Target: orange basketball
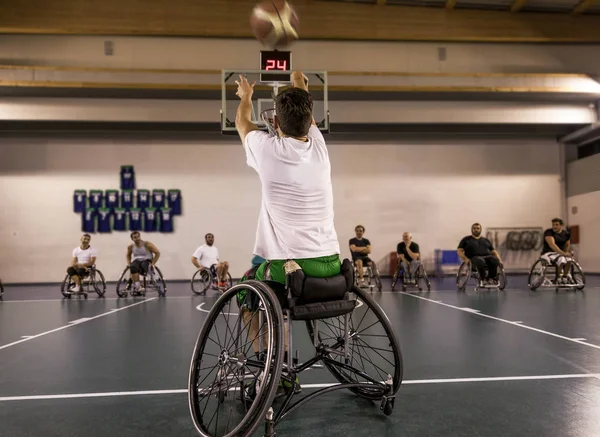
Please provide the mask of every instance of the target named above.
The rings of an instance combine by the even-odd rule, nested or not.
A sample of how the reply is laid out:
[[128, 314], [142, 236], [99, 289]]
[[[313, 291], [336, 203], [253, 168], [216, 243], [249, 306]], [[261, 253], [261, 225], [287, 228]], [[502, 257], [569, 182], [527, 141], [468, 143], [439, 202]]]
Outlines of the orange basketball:
[[299, 38], [298, 30], [299, 26], [299, 19], [297, 14], [291, 4], [285, 0], [274, 0], [270, 1], [264, 1], [256, 5], [253, 10], [251, 15], [250, 22], [254, 35], [262, 44], [271, 48], [277, 48], [284, 47]]

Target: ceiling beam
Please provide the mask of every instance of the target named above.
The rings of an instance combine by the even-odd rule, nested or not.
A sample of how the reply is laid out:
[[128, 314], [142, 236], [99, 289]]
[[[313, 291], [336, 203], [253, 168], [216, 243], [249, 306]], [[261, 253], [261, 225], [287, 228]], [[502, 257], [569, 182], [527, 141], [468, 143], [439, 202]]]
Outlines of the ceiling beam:
[[581, 0], [580, 2], [572, 11], [573, 14], [581, 14], [592, 6], [594, 6], [600, 0]]
[[527, 0], [514, 0], [511, 6], [510, 11], [513, 12], [519, 12], [524, 6]]
[[454, 9], [456, 5], [457, 0], [446, 0], [446, 3], [445, 8], [448, 9]]
[[387, 2], [387, 0], [377, 0], [377, 5], [385, 5]]

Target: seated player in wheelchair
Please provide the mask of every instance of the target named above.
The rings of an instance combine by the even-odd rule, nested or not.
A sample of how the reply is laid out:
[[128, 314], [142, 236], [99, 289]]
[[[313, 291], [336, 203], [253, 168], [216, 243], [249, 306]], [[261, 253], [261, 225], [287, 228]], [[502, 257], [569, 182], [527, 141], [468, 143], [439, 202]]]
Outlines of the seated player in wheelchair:
[[200, 270], [207, 269], [211, 272], [212, 278], [218, 278], [218, 287], [223, 290], [227, 285], [227, 275], [229, 267], [228, 262], [221, 262], [219, 256], [219, 252], [216, 246], [214, 246], [214, 235], [208, 232], [205, 236], [205, 244], [198, 247], [192, 256], [191, 260], [194, 266]]
[[72, 293], [77, 293], [81, 292], [82, 287], [81, 283], [82, 279], [88, 275], [90, 267], [94, 266], [96, 262], [97, 252], [95, 249], [90, 246], [91, 236], [86, 233], [81, 238], [81, 244], [72, 251], [72, 258], [71, 265], [68, 267], [67, 272], [74, 284], [68, 291]]
[[403, 232], [403, 241], [397, 245], [397, 253], [402, 271], [402, 282], [408, 284], [416, 284], [417, 278], [416, 276], [421, 264], [420, 257], [420, 250], [419, 245], [412, 240], [412, 235], [408, 232]]
[[368, 256], [371, 252], [371, 244], [369, 240], [363, 237], [366, 229], [361, 225], [357, 225], [355, 228], [356, 237], [349, 240], [349, 247], [351, 252], [352, 260], [358, 275], [358, 285], [362, 287], [365, 283], [364, 276], [364, 267], [370, 267], [366, 270], [376, 276], [378, 276], [375, 263]]
[[[306, 293], [298, 299], [306, 299], [312, 290], [314, 308], [343, 308], [346, 321], [356, 302], [342, 300], [341, 291], [346, 295], [353, 286], [352, 266], [346, 260], [343, 270], [339, 255], [340, 251], [333, 218], [333, 195], [328, 152], [323, 136], [315, 124], [312, 114], [312, 101], [304, 74], [295, 71], [292, 75], [293, 85], [277, 95], [275, 123], [278, 135], [273, 136], [261, 131], [251, 122], [253, 86], [240, 74], [237, 94], [241, 99], [236, 119], [236, 126], [246, 152], [247, 164], [258, 173], [262, 186], [262, 198], [254, 254], [268, 260], [256, 265], [248, 276], [256, 280], [244, 280], [224, 293], [211, 309], [197, 341], [190, 369], [189, 388], [190, 410], [197, 430], [204, 436], [222, 435], [217, 424], [210, 430], [205, 426], [210, 417], [223, 418], [232, 435], [251, 435], [265, 417], [282, 382], [288, 382], [290, 396], [300, 389], [295, 373], [312, 366], [316, 359], [298, 367], [292, 365], [291, 320], [284, 322], [282, 309], [295, 320], [305, 320], [309, 334], [313, 333], [315, 348], [320, 352], [321, 335], [317, 330], [317, 320], [295, 314], [291, 308], [306, 309], [309, 304], [291, 307], [286, 291]], [[380, 376], [376, 374], [361, 390], [354, 383], [350, 389], [369, 399], [382, 399], [383, 394]], [[217, 416], [208, 406], [213, 397], [217, 398], [216, 410], [227, 407], [227, 401], [234, 387], [240, 387], [240, 396], [245, 408], [234, 405]], [[214, 342], [223, 336], [211, 336], [212, 328], [217, 329], [224, 324], [230, 340], [225, 342], [233, 351]], [[401, 378], [401, 366], [396, 366], [392, 372], [395, 378], [388, 384], [385, 393], [398, 390]], [[291, 398], [287, 397], [280, 413], [266, 421], [274, 424], [282, 418]], [[365, 304], [361, 307], [379, 308], [369, 295], [357, 289], [363, 296]], [[337, 354], [327, 352], [330, 367]], [[338, 372], [336, 378], [347, 381], [347, 373]], [[343, 329], [342, 338], [348, 340], [351, 330]], [[385, 339], [384, 344], [397, 344], [392, 329], [392, 341]], [[385, 405], [386, 414], [391, 413], [392, 402]], [[325, 302], [331, 294], [334, 299], [328, 307]], [[253, 331], [247, 335], [248, 342], [242, 335], [247, 329]], [[239, 314], [232, 305], [232, 300], [239, 306]], [[287, 352], [287, 367], [284, 367], [284, 352]], [[264, 352], [256, 357], [248, 353], [252, 350], [256, 353]], [[215, 368], [208, 364], [217, 357]], [[232, 313], [239, 319], [229, 322]], [[245, 384], [248, 379], [254, 382], [250, 387]], [[399, 355], [396, 347], [395, 360], [397, 364]], [[337, 336], [331, 346], [338, 346]], [[376, 308], [377, 319], [383, 319]], [[358, 333], [351, 338], [359, 341]], [[210, 369], [217, 369], [215, 377]]]
[[130, 237], [133, 242], [132, 244], [128, 245], [126, 257], [129, 267], [131, 276], [131, 280], [133, 284], [133, 293], [139, 293], [143, 291], [140, 279], [140, 275], [147, 276], [150, 266], [154, 269], [160, 257], [160, 252], [156, 246], [150, 242], [142, 240], [140, 232], [135, 231], [130, 234]]
[[502, 265], [502, 261], [500, 255], [495, 249], [491, 241], [486, 238], [481, 236], [482, 230], [482, 226], [478, 223], [474, 223], [471, 229], [471, 235], [464, 237], [460, 242], [457, 249], [459, 257], [466, 263], [470, 264], [472, 269], [478, 273], [479, 279], [479, 285], [482, 287], [488, 285], [497, 286], [499, 281], [498, 270]]
[[544, 232], [544, 239], [541, 259], [545, 261], [547, 264], [555, 266], [557, 270], [556, 284], [574, 284], [575, 282], [571, 274], [572, 254], [570, 244], [571, 236], [569, 231], [563, 228], [563, 220], [555, 217], [552, 221], [552, 227], [548, 229]]

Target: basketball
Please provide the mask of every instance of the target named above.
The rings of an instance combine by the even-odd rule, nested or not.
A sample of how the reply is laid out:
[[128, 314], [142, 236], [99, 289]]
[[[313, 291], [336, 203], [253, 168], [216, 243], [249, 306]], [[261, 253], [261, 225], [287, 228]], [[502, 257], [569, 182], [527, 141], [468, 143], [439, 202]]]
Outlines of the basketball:
[[256, 5], [252, 12], [250, 20], [251, 27], [255, 36], [262, 44], [271, 48], [276, 48], [285, 47], [299, 37], [298, 31], [299, 23], [298, 16], [291, 4], [284, 0], [273, 0], [271, 1], [264, 1]]

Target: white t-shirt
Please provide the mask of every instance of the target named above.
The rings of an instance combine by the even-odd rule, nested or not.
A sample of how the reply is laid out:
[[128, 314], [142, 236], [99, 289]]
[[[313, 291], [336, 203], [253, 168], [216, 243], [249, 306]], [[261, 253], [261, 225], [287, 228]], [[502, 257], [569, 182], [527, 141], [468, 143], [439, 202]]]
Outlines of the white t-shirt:
[[339, 254], [340, 250], [334, 222], [333, 193], [331, 179], [331, 169], [327, 147], [319, 129], [313, 125], [309, 130], [307, 142], [291, 138], [278, 138], [260, 130], [251, 131], [246, 137], [245, 146], [248, 165], [256, 170], [260, 178], [262, 186], [262, 198], [255, 243], [254, 254], [270, 260], [311, 258]]
[[93, 248], [91, 246], [84, 250], [79, 246], [72, 251], [72, 256], [77, 258], [77, 264], [86, 264], [90, 262], [91, 258], [97, 257], [97, 251]]
[[217, 264], [219, 259], [219, 255], [218, 250], [215, 246], [209, 246], [205, 244], [196, 249], [193, 255], [193, 257], [197, 258], [200, 262], [203, 267], [210, 268], [213, 264]]

